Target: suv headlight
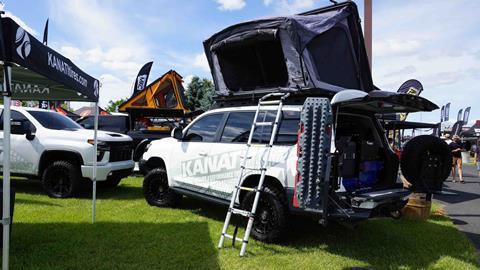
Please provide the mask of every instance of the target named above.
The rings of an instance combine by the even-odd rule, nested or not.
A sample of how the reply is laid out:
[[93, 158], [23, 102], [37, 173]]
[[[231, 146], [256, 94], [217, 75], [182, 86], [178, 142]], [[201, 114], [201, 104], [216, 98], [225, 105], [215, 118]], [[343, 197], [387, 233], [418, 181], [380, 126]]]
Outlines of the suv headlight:
[[[108, 143], [103, 141], [97, 141], [97, 150], [100, 151], [109, 151], [110, 148], [109, 147]], [[93, 146], [94, 145], [94, 141], [93, 139], [90, 139], [86, 141]]]

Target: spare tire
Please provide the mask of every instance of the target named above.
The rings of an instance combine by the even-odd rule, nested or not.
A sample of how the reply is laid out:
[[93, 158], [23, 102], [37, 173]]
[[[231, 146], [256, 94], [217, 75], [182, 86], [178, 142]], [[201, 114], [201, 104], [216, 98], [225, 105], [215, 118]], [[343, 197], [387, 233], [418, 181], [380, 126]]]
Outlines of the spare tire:
[[422, 135], [413, 138], [406, 144], [403, 150], [401, 158], [401, 170], [403, 175], [412, 185], [411, 189], [416, 192], [424, 192], [428, 193], [440, 191], [444, 182], [450, 174], [452, 165], [452, 158], [451, 151], [448, 145], [442, 140], [440, 138], [429, 135]]
[[143, 139], [136, 147], [134, 151], [133, 158], [134, 161], [137, 162], [140, 160], [144, 153], [147, 146], [150, 142], [150, 140], [148, 139]]

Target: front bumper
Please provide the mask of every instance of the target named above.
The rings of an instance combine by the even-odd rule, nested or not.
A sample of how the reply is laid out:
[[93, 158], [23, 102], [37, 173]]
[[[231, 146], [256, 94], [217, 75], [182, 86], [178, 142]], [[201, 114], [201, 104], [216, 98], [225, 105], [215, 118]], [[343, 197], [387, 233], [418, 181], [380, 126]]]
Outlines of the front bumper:
[[[110, 174], [117, 171], [133, 170], [135, 163], [133, 160], [127, 160], [125, 161], [111, 162], [104, 165], [98, 165], [97, 167], [97, 171], [96, 180], [99, 181], [105, 181], [109, 175]], [[81, 167], [82, 177], [88, 178], [92, 180], [93, 180], [93, 166], [89, 165], [82, 165]]]

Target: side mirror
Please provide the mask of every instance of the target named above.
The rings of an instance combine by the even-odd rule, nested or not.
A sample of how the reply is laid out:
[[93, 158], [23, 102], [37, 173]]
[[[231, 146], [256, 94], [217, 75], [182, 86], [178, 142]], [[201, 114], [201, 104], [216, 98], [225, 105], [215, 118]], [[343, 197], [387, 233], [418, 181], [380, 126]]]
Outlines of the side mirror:
[[26, 139], [29, 140], [33, 140], [35, 137], [35, 132], [32, 130], [31, 125], [29, 121], [19, 120], [17, 121], [12, 121], [11, 124], [11, 134], [22, 135], [26, 135]]
[[171, 138], [172, 137], [176, 139], [181, 141], [183, 138], [183, 131], [182, 127], [176, 127], [172, 130], [171, 134]]

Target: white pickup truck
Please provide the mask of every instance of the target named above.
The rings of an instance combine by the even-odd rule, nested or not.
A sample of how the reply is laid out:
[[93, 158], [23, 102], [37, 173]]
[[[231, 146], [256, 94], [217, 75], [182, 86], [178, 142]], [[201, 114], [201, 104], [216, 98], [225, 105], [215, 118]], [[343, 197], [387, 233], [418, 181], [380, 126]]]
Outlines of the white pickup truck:
[[[60, 198], [75, 196], [88, 182], [83, 179], [92, 179], [93, 169], [93, 139], [94, 131], [85, 129], [67, 117], [55, 112], [35, 108], [17, 107], [12, 107], [11, 116], [11, 175], [23, 176], [29, 178], [40, 178], [46, 193], [51, 197]], [[98, 144], [97, 159], [98, 163], [97, 176], [99, 186], [112, 187], [117, 186], [121, 179], [127, 176], [132, 172], [134, 165], [132, 158], [132, 140], [129, 136], [111, 132], [98, 131]], [[2, 113], [0, 128], [0, 136], [3, 141], [3, 105], [0, 109]], [[0, 157], [0, 164], [3, 164], [3, 148]]]

